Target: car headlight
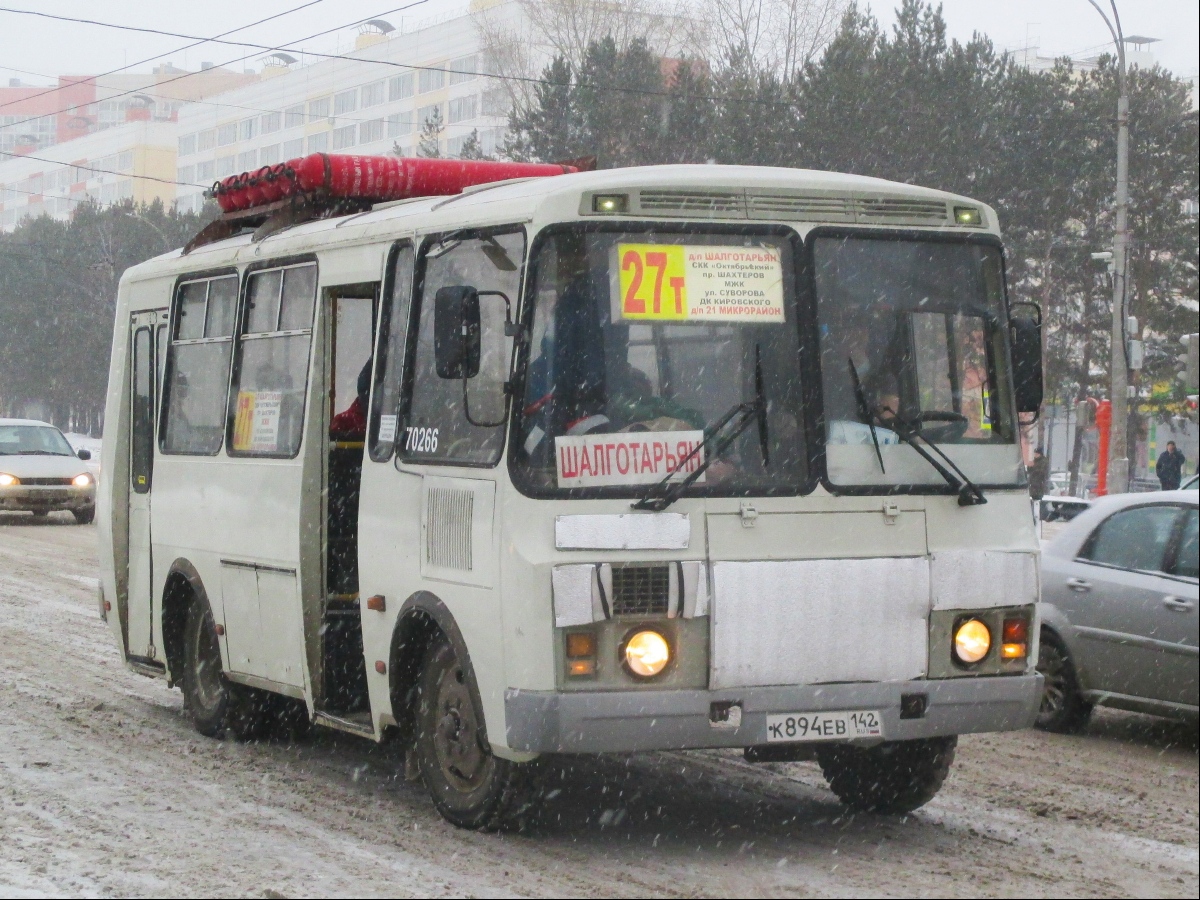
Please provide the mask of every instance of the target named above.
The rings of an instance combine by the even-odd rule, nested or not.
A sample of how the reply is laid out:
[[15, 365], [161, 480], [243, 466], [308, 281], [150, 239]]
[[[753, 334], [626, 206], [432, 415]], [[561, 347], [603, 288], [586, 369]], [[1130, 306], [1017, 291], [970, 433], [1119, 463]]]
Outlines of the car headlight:
[[0, 473], [0, 487], [8, 487], [20, 484], [20, 479], [8, 473]]
[[658, 675], [666, 668], [671, 658], [671, 648], [666, 638], [658, 631], [651, 629], [642, 629], [631, 633], [624, 642], [620, 652], [623, 664], [630, 673], [639, 678], [652, 678]]
[[955, 628], [954, 637], [954, 656], [957, 661], [966, 665], [972, 665], [981, 661], [987, 656], [990, 650], [992, 640], [990, 631], [985, 623], [977, 618], [971, 618], [962, 622]]
[[85, 487], [90, 486], [93, 482], [91, 475], [87, 473], [82, 473], [74, 478], [72, 482], [75, 487]]

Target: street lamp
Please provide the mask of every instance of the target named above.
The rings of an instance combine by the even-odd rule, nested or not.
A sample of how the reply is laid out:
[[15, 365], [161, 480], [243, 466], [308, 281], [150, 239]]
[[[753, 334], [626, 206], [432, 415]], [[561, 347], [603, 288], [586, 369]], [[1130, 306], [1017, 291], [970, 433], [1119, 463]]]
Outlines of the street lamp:
[[1111, 379], [1110, 395], [1112, 416], [1108, 478], [1111, 494], [1127, 491], [1129, 483], [1129, 464], [1127, 443], [1128, 421], [1128, 363], [1126, 341], [1125, 299], [1127, 294], [1128, 202], [1128, 100], [1126, 78], [1125, 40], [1114, 0], [1108, 0], [1112, 13], [1111, 20], [1096, 0], [1088, 0], [1104, 20], [1117, 48], [1119, 97], [1118, 106], [1117, 169], [1115, 203], [1115, 224], [1112, 255], [1112, 286], [1113, 290], [1110, 363]]

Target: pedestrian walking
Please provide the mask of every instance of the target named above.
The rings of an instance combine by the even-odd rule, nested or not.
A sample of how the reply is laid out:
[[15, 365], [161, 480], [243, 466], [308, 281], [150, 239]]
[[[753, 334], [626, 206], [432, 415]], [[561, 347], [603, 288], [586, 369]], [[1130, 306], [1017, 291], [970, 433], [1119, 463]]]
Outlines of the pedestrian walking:
[[1177, 490], [1180, 486], [1185, 458], [1184, 454], [1178, 450], [1174, 441], [1168, 441], [1166, 451], [1158, 457], [1155, 468], [1156, 474], [1160, 481], [1162, 490]]
[[1049, 471], [1049, 460], [1044, 455], [1042, 448], [1038, 446], [1035, 450], [1033, 460], [1027, 468], [1027, 475], [1030, 495], [1033, 500], [1042, 500], [1047, 490]]

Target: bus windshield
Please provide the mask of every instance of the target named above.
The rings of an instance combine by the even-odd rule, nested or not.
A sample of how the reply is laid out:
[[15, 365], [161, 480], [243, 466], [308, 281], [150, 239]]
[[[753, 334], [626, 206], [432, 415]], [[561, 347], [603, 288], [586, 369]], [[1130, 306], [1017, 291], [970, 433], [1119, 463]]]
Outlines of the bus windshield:
[[935, 442], [976, 483], [997, 485], [1018, 483], [1021, 470], [1007, 369], [1002, 265], [999, 248], [975, 243], [849, 236], [817, 236], [813, 241], [813, 265], [819, 323], [827, 466], [830, 483], [843, 486], [880, 485], [938, 485], [943, 481], [937, 470], [901, 440], [905, 435]]
[[[521, 488], [535, 494], [563, 492], [573, 496], [644, 496], [647, 486], [685, 478], [704, 468], [687, 490], [688, 495], [799, 493], [805, 478], [793, 243], [778, 230], [710, 229], [619, 231], [578, 226], [555, 229], [534, 255], [532, 296], [535, 307], [513, 458], [513, 477]], [[757, 418], [729, 443], [718, 439], [738, 429], [730, 413], [741, 406]], [[704, 454], [721, 447], [710, 461]]]

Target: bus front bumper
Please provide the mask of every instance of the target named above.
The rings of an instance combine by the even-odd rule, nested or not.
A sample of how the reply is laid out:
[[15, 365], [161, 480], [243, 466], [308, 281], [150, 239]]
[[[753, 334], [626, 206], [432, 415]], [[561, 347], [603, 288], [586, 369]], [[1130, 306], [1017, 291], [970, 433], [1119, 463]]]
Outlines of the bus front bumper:
[[[1043, 679], [1035, 674], [897, 682], [755, 687], [715, 691], [683, 690], [607, 692], [544, 692], [510, 689], [505, 693], [506, 745], [513, 750], [546, 753], [626, 752], [675, 749], [736, 748], [768, 744], [767, 715], [780, 714], [866, 710], [878, 711], [882, 719], [884, 740], [901, 740], [979, 732], [1006, 731], [1031, 727], [1039, 709]], [[727, 715], [731, 705], [739, 706], [740, 714]]]

